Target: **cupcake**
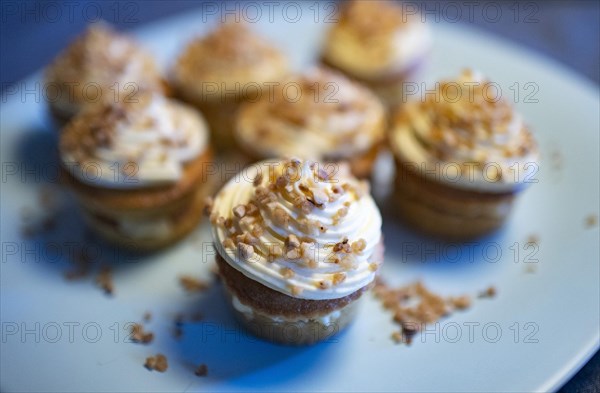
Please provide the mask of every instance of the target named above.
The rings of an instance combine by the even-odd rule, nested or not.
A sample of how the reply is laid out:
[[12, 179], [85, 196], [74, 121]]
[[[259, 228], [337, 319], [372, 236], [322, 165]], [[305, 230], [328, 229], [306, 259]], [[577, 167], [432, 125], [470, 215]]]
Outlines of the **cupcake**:
[[115, 32], [105, 23], [95, 23], [89, 27], [85, 33], [75, 41], [49, 65], [45, 74], [46, 96], [51, 114], [58, 125], [63, 125], [87, 104], [101, 102], [130, 102], [135, 100], [139, 91], [157, 91], [164, 92], [165, 87], [153, 58], [128, 36]]
[[368, 86], [379, 95], [384, 102], [390, 106], [394, 106], [403, 101], [403, 83], [415, 80], [420, 69], [430, 50], [432, 42], [429, 28], [423, 21], [420, 15], [404, 13], [401, 6], [390, 1], [370, 1], [351, 1], [343, 5], [336, 24], [329, 30], [321, 56], [322, 60], [326, 65], [338, 69]]
[[63, 180], [73, 192], [83, 208], [84, 217], [92, 229], [114, 243], [141, 251], [148, 251], [166, 246], [183, 237], [195, 227], [201, 217], [205, 199], [212, 194], [211, 182], [205, 170], [212, 165], [212, 155], [209, 145], [207, 126], [196, 110], [155, 93], [140, 93], [136, 103], [105, 103], [87, 106], [69, 122], [60, 135], [59, 148], [63, 171]]
[[287, 72], [287, 60], [279, 51], [251, 30], [243, 23], [224, 23], [208, 35], [191, 42], [178, 59], [173, 70], [173, 84], [179, 97], [195, 106], [203, 112], [210, 126], [213, 142], [220, 152], [232, 151], [232, 130], [234, 114], [241, 102], [255, 99], [267, 91], [269, 84], [280, 80]]
[[279, 84], [270, 95], [265, 95], [258, 101], [245, 104], [239, 110], [236, 122], [235, 136], [241, 149], [249, 156], [251, 161], [277, 157], [301, 157], [323, 162], [348, 161], [355, 176], [362, 178], [369, 177], [385, 137], [386, 117], [385, 108], [378, 98], [366, 88], [348, 79], [340, 73], [323, 68], [315, 68], [302, 75], [296, 76]]
[[404, 104], [394, 120], [390, 135], [390, 144], [396, 160], [397, 168], [394, 203], [402, 217], [410, 224], [428, 234], [450, 239], [468, 239], [488, 233], [502, 226], [510, 212], [515, 197], [535, 180], [538, 164], [537, 146], [529, 129], [507, 101], [497, 97], [491, 83], [478, 74], [466, 70], [457, 80], [438, 83], [435, 94], [426, 94], [423, 100]]
[[325, 171], [322, 164], [293, 159], [264, 161], [250, 166], [228, 182], [216, 196], [210, 210], [213, 238], [217, 252], [216, 259], [224, 287], [238, 319], [255, 335], [275, 342], [298, 345], [311, 344], [330, 337], [345, 327], [354, 318], [359, 300], [372, 285], [378, 268], [383, 260], [383, 250], [380, 213], [369, 193], [368, 184], [353, 177], [346, 166], [340, 165], [336, 171]]

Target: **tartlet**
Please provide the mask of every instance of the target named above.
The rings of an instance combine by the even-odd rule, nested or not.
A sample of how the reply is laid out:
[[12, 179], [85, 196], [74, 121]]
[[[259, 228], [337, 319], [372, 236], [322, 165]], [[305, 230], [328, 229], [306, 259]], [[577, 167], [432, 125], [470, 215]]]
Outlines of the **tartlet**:
[[430, 51], [432, 42], [431, 33], [419, 14], [403, 12], [402, 6], [391, 1], [370, 1], [349, 1], [342, 5], [337, 21], [329, 31], [321, 55], [321, 61], [330, 67], [338, 69], [369, 87], [379, 95], [383, 102], [390, 106], [394, 106], [404, 101], [403, 83], [415, 81]]
[[85, 33], [78, 38], [53, 60], [45, 71], [45, 82], [46, 96], [51, 114], [58, 125], [64, 125], [86, 105], [92, 103], [134, 101], [140, 91], [149, 91], [166, 92], [167, 88], [151, 55], [140, 47], [138, 43], [128, 36], [117, 32], [105, 23], [98, 22], [89, 26]]
[[409, 223], [428, 234], [450, 239], [464, 239], [473, 238], [493, 231], [501, 227], [509, 215], [515, 197], [529, 185], [536, 182], [535, 175], [538, 169], [538, 149], [532, 134], [520, 116], [506, 100], [496, 95], [495, 85], [480, 75], [466, 69], [457, 80], [437, 83], [435, 94], [428, 93], [420, 102], [416, 100], [403, 105], [396, 117], [390, 133], [390, 144], [396, 160], [397, 169], [393, 202], [402, 217]]
[[349, 161], [353, 174], [361, 178], [368, 178], [372, 173], [372, 169], [385, 138], [385, 129], [387, 124], [385, 107], [371, 91], [357, 83], [350, 80], [340, 73], [323, 67], [309, 69], [305, 74], [290, 77], [275, 88], [271, 94], [263, 96], [260, 100], [244, 104], [240, 109], [236, 120], [235, 135], [241, 150], [245, 152], [250, 162], [275, 157], [302, 157], [324, 162]]
[[179, 57], [172, 71], [172, 83], [177, 94], [180, 98], [201, 110], [210, 125], [212, 141], [220, 152], [229, 152], [233, 150], [232, 131], [234, 115], [240, 103], [254, 99], [266, 93], [271, 83], [279, 81], [288, 71], [288, 61], [280, 51], [254, 32], [244, 23], [227, 22], [222, 24], [208, 35], [193, 40]]
[[275, 342], [298, 345], [309, 344], [329, 338], [342, 329], [353, 319], [357, 309], [358, 301], [372, 285], [379, 267], [383, 261], [382, 220], [378, 209], [369, 193], [367, 182], [358, 180], [351, 175], [347, 167], [341, 165], [335, 174], [326, 172], [321, 164], [296, 159], [264, 161], [250, 166], [229, 181], [217, 195], [211, 208], [212, 233], [217, 253], [216, 259], [225, 289], [238, 319], [255, 335]]
[[141, 251], [154, 250], [171, 244], [184, 236], [193, 229], [201, 218], [205, 200], [214, 190], [206, 169], [212, 165], [212, 153], [210, 148], [207, 127], [201, 115], [194, 109], [155, 93], [138, 94], [138, 103], [106, 103], [88, 106], [72, 119], [61, 133], [59, 147], [64, 182], [74, 193], [81, 205], [84, 217], [92, 229], [114, 243]]

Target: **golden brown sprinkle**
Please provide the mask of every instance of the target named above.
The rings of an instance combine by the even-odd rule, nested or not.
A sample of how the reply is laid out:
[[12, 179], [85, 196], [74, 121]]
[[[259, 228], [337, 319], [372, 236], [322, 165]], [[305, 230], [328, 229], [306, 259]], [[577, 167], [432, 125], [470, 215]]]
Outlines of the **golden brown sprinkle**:
[[337, 272], [339, 273], [334, 273], [332, 276], [332, 283], [333, 285], [337, 285], [343, 282], [346, 278], [346, 274], [345, 273], [341, 273]]
[[587, 216], [585, 220], [585, 227], [588, 228], [592, 228], [598, 225], [598, 216], [595, 214], [591, 214]]
[[410, 345], [412, 338], [416, 333], [424, 328], [426, 324], [430, 324], [435, 322], [444, 317], [448, 316], [452, 310], [463, 310], [469, 307], [470, 303], [470, 298], [466, 296], [462, 296], [454, 298], [444, 298], [427, 290], [420, 282], [413, 283], [402, 287], [394, 288], [389, 287], [379, 278], [377, 278], [373, 292], [376, 297], [380, 300], [384, 308], [392, 312], [394, 316], [393, 320], [400, 325], [401, 329], [397, 334], [392, 334], [392, 339], [397, 343], [403, 342]]
[[491, 286], [486, 289], [486, 290], [479, 293], [478, 298], [492, 298], [496, 296], [496, 288], [493, 286]]
[[254, 255], [254, 247], [251, 245], [243, 243], [241, 243], [241, 242], [237, 244], [238, 251], [243, 259], [249, 259], [253, 257]]
[[201, 364], [196, 368], [195, 373], [195, 375], [200, 377], [204, 377], [207, 376], [208, 372], [208, 369], [206, 364]]
[[200, 292], [204, 291], [209, 288], [209, 283], [196, 278], [192, 277], [188, 275], [184, 275], [179, 277], [179, 281], [184, 290], [190, 293], [195, 292]]
[[106, 294], [111, 295], [114, 293], [114, 286], [112, 278], [112, 269], [108, 266], [104, 266], [100, 271], [96, 277], [96, 283]]
[[204, 214], [208, 217], [210, 217], [214, 206], [214, 201], [212, 197], [208, 197], [205, 199], [204, 210]]
[[134, 324], [131, 328], [131, 340], [136, 343], [140, 343], [147, 344], [153, 341], [154, 335], [152, 332], [146, 332], [144, 331], [144, 327], [140, 324]]
[[527, 243], [536, 244], [536, 245], [539, 244], [539, 237], [535, 234], [531, 234], [527, 239]]
[[165, 372], [168, 368], [168, 363], [167, 359], [164, 355], [159, 353], [157, 355], [146, 358], [146, 361], [144, 365], [147, 369], [151, 371], [154, 370], [160, 372]]
[[281, 269], [281, 273], [284, 278], [289, 279], [293, 277], [294, 277], [295, 273], [293, 269], [289, 268], [286, 267]]

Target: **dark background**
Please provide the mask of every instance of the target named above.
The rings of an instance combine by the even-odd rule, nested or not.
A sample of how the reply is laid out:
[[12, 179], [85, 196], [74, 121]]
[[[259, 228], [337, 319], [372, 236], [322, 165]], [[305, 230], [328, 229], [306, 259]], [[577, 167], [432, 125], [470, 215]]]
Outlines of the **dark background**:
[[[44, 66], [71, 40], [84, 29], [88, 21], [93, 19], [99, 14], [106, 20], [124, 30], [132, 29], [148, 22], [201, 7], [201, 1], [179, 0], [93, 0], [53, 1], [19, 1], [1, 0], [0, 8], [0, 91]], [[462, 7], [460, 22], [478, 29], [485, 30], [527, 47], [561, 63], [588, 80], [596, 86], [600, 80], [600, 4], [597, 0], [581, 1], [471, 1], [476, 12], [470, 18], [468, 8], [463, 7], [465, 2], [459, 1], [452, 3]], [[597, 353], [561, 390], [561, 392], [600, 392], [600, 354]], [[454, 10], [442, 1], [414, 2], [422, 9], [431, 10], [432, 15], [443, 13], [449, 18], [455, 18]], [[489, 11], [487, 19], [481, 11], [485, 7]], [[501, 18], [493, 17], [498, 9], [502, 14]], [[427, 18], [434, 22], [435, 15]]]

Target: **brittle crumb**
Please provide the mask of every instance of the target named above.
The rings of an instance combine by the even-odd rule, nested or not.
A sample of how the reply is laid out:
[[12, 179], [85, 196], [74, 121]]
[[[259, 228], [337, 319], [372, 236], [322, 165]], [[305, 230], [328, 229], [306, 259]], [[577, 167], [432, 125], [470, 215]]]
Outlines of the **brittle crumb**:
[[144, 331], [144, 327], [140, 324], [134, 324], [131, 328], [131, 340], [136, 343], [140, 343], [147, 344], [153, 341], [155, 335], [151, 332], [146, 332]]
[[200, 364], [196, 369], [194, 373], [196, 376], [203, 377], [207, 376], [208, 372], [208, 369], [206, 364]]
[[206, 282], [188, 275], [184, 275], [179, 277], [179, 281], [181, 285], [186, 291], [190, 293], [195, 292], [201, 292], [206, 290], [210, 285]]
[[100, 271], [96, 277], [96, 283], [106, 294], [111, 295], [114, 293], [114, 286], [112, 278], [112, 269], [108, 266], [104, 266]]
[[146, 361], [144, 365], [147, 369], [151, 371], [154, 370], [160, 372], [165, 372], [168, 368], [168, 363], [167, 359], [164, 355], [159, 353], [157, 355], [146, 358]]
[[596, 214], [589, 214], [585, 219], [585, 227], [589, 229], [590, 228], [592, 228], [598, 225], [598, 215]]
[[381, 302], [384, 308], [392, 312], [394, 322], [400, 326], [401, 330], [393, 333], [391, 339], [397, 343], [404, 343], [408, 345], [412, 342], [412, 337], [428, 325], [448, 316], [454, 310], [463, 310], [469, 307], [471, 303], [470, 297], [466, 296], [452, 297], [445, 298], [431, 292], [421, 283], [417, 282], [404, 286], [396, 288], [391, 288], [384, 283], [381, 278], [377, 278], [375, 282], [373, 293]]
[[208, 217], [210, 217], [212, 213], [214, 205], [214, 199], [211, 197], [207, 197], [204, 202], [204, 214]]
[[496, 288], [493, 286], [489, 286], [486, 290], [479, 293], [478, 298], [492, 298], [496, 296]]

